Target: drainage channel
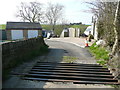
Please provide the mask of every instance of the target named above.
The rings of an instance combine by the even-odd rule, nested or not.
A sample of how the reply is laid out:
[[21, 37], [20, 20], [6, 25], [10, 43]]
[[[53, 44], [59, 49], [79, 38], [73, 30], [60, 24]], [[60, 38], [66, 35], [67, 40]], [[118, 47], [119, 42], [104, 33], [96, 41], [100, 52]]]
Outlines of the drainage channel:
[[27, 80], [35, 80], [42, 81], [59, 82], [73, 82], [75, 84], [106, 84], [119, 85], [118, 80], [114, 78], [108, 69], [101, 66], [97, 64], [87, 64], [71, 63], [63, 63], [47, 62], [37, 62], [28, 73], [22, 74], [17, 74], [16, 72], [16, 75], [23, 75], [22, 79]]

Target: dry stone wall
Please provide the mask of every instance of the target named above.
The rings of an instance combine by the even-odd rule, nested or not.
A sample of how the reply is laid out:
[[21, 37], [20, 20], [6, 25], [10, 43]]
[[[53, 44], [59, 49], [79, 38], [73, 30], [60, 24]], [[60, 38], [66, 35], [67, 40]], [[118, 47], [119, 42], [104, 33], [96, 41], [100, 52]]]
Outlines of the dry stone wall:
[[39, 53], [43, 53], [45, 48], [46, 51], [48, 48], [48, 47], [45, 43], [42, 37], [37, 37], [39, 38], [32, 38], [27, 40], [19, 41], [11, 42], [2, 44], [2, 68], [5, 69], [13, 67], [18, 63], [20, 63], [28, 59], [30, 59], [35, 56], [41, 54]]

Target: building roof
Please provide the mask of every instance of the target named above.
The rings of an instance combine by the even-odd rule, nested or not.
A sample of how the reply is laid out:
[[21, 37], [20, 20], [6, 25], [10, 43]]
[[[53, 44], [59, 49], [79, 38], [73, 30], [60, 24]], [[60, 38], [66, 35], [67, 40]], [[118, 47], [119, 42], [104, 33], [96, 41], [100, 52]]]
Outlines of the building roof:
[[6, 29], [7, 30], [42, 30], [42, 28], [40, 24], [40, 23], [26, 22], [7, 22]]

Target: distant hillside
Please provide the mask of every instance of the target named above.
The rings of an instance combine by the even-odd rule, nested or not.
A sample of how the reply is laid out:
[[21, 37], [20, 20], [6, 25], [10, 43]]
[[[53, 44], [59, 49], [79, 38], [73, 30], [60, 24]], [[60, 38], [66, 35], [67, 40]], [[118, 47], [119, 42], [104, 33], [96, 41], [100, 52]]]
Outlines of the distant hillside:
[[[56, 24], [54, 33], [57, 35], [61, 35], [62, 32], [64, 28], [69, 28], [71, 26], [65, 25], [57, 25]], [[43, 29], [50, 30], [52, 30], [52, 26], [50, 25], [41, 25]]]
[[[81, 30], [81, 34], [83, 34], [85, 30], [88, 26], [91, 26], [89, 25], [85, 25], [81, 24], [79, 25], [56, 25], [55, 29], [55, 33], [56, 35], [60, 35], [63, 29], [66, 28], [79, 28]], [[41, 25], [43, 29], [50, 30], [51, 30], [52, 27], [49, 25]]]
[[0, 27], [0, 29], [5, 29], [6, 27], [6, 25], [5, 24], [1, 24]]
[[85, 30], [88, 26], [89, 26], [91, 25], [86, 25], [82, 24], [80, 25], [73, 25], [70, 27], [75, 28], [79, 28], [81, 30], [81, 34], [83, 34]]
[[[71, 28], [69, 27], [74, 28], [79, 28], [80, 29], [82, 34], [83, 34], [83, 33], [88, 26], [91, 26], [89, 25], [85, 25], [81, 24], [79, 25], [56, 25], [55, 27], [55, 31], [54, 31], [56, 35], [60, 35], [63, 29], [66, 28]], [[52, 26], [51, 28], [51, 25], [42, 25], [44, 24], [41, 25], [43, 29], [50, 30], [51, 30]], [[0, 29], [5, 29], [6, 27], [6, 25], [5, 24], [1, 24], [0, 27]]]

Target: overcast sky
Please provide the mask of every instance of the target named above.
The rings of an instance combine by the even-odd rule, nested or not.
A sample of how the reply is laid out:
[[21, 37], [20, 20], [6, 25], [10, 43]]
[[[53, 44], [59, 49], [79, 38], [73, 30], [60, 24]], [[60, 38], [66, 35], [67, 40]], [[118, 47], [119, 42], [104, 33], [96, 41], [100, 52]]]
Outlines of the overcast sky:
[[48, 2], [57, 3], [61, 4], [65, 6], [65, 19], [69, 21], [70, 22], [82, 22], [84, 24], [91, 24], [92, 13], [87, 13], [82, 11], [87, 10], [89, 10], [88, 6], [89, 5], [83, 2], [88, 1], [92, 1], [90, 0], [2, 0], [0, 6], [0, 24], [6, 24], [7, 21], [20, 21], [20, 19], [16, 18], [15, 15], [17, 11], [17, 6], [19, 6], [21, 2], [26, 2], [37, 1], [41, 3], [46, 4]]

